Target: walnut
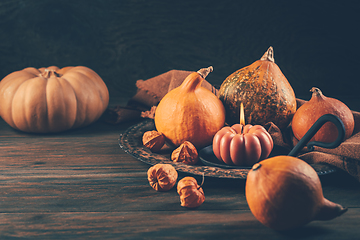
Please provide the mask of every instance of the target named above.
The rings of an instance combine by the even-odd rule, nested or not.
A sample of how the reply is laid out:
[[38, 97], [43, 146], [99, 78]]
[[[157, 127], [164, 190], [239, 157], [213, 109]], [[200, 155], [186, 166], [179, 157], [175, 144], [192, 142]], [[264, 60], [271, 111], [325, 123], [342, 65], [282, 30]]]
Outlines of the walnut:
[[142, 138], [143, 144], [144, 146], [148, 148], [153, 152], [159, 152], [164, 145], [165, 143], [165, 136], [161, 133], [158, 132], [154, 130], [150, 131], [148, 131], [144, 133]]
[[199, 159], [197, 150], [194, 145], [190, 142], [188, 141], [183, 142], [178, 148], [173, 151], [171, 156], [171, 160], [175, 162], [182, 162], [186, 164], [193, 165], [197, 163]]
[[149, 183], [151, 187], [157, 191], [167, 191], [171, 189], [176, 183], [178, 176], [178, 174], [176, 170], [172, 165], [168, 164], [156, 164], [148, 169], [147, 174]]

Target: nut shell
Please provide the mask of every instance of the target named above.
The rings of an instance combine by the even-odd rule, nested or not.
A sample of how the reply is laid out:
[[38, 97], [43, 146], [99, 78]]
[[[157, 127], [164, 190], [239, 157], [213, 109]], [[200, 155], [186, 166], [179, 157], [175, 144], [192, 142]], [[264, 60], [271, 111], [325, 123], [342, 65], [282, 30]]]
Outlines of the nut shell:
[[163, 134], [154, 130], [152, 131], [148, 131], [143, 134], [142, 141], [144, 146], [148, 148], [153, 152], [159, 152], [164, 145], [165, 143], [165, 138]]
[[175, 162], [181, 162], [189, 165], [193, 165], [197, 163], [199, 159], [197, 150], [195, 146], [190, 142], [188, 141], [186, 141], [183, 143], [177, 148], [173, 151], [171, 156], [171, 160]]
[[178, 174], [176, 170], [172, 165], [168, 164], [156, 164], [148, 169], [147, 174], [149, 183], [151, 187], [157, 191], [167, 191], [174, 187], [176, 183], [178, 176]]

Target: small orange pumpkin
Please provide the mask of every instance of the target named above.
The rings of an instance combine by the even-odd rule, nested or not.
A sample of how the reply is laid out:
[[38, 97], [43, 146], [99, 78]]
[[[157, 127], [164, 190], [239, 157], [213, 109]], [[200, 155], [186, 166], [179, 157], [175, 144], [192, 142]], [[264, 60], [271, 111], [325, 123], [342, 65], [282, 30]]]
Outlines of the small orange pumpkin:
[[245, 124], [245, 117], [243, 103], [240, 104], [240, 124], [236, 124], [224, 127], [214, 135], [212, 147], [214, 154], [218, 159], [229, 165], [251, 166], [255, 163], [268, 157], [273, 148], [273, 140], [271, 136], [263, 126], [257, 125]]
[[201, 83], [209, 72], [212, 71], [212, 67], [200, 70], [189, 74], [180, 86], [172, 90], [165, 95], [157, 106], [154, 120], [157, 131], [162, 133], [166, 137], [167, 141], [178, 147], [184, 142], [187, 141], [191, 142], [197, 149], [211, 144], [213, 136], [224, 126], [225, 120], [225, 110], [222, 102], [218, 99], [214, 93], [203, 87], [201, 87]]
[[45, 133], [50, 132], [58, 132], [66, 130], [85, 126], [90, 124], [97, 120], [107, 108], [109, 100], [109, 93], [107, 87], [99, 75], [89, 68], [81, 66], [75, 67], [67, 67], [60, 69], [54, 65], [50, 67], [37, 69], [30, 67], [7, 75], [0, 83], [0, 116], [12, 127], [19, 130], [27, 132]]
[[227, 126], [218, 131], [214, 137], [213, 142], [213, 151], [216, 157], [220, 160], [229, 165], [251, 166], [255, 163], [268, 157], [271, 152], [273, 148], [273, 140], [270, 134], [266, 130], [263, 126], [259, 125], [253, 126], [249, 124], [245, 125], [240, 124], [236, 124], [231, 127]]
[[[347, 105], [340, 101], [334, 98], [324, 96], [319, 88], [313, 87], [310, 91], [312, 92], [312, 96], [310, 100], [302, 105], [298, 109], [293, 117], [291, 125], [293, 133], [296, 139], [300, 140], [317, 120], [322, 116], [326, 114], [332, 114], [338, 117], [343, 122], [345, 129], [345, 139], [349, 138], [352, 134], [354, 129], [355, 123], [354, 117], [351, 111]], [[338, 133], [335, 126], [332, 122], [328, 122], [323, 125], [310, 141], [328, 142], [332, 142], [336, 140]]]

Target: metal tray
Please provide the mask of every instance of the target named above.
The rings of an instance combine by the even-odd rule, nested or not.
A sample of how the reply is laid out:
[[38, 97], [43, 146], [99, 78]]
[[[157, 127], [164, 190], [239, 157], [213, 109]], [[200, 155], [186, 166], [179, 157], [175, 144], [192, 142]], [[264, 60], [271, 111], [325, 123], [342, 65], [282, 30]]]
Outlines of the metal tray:
[[[170, 158], [172, 149], [165, 149], [158, 153], [153, 153], [142, 144], [142, 136], [146, 131], [155, 130], [154, 120], [145, 120], [130, 127], [121, 134], [118, 141], [121, 148], [126, 152], [138, 160], [150, 165], [154, 165], [160, 163], [165, 163], [173, 165], [177, 171], [195, 175], [203, 175], [206, 177], [241, 179], [246, 179], [248, 173], [250, 169], [249, 167], [234, 166], [230, 166], [222, 164], [218, 161], [214, 160], [211, 146], [205, 147], [199, 151], [200, 162], [196, 165], [189, 165], [182, 163], [173, 162]], [[337, 169], [327, 164], [311, 164], [319, 176], [332, 173]], [[270, 156], [282, 155], [286, 155], [290, 151], [279, 146], [275, 146]]]

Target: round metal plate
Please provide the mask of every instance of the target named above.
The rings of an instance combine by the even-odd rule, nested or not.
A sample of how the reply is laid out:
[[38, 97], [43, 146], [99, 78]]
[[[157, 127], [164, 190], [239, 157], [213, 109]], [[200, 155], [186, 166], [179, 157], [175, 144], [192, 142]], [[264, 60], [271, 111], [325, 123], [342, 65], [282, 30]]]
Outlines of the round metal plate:
[[[182, 163], [178, 163], [171, 161], [170, 157], [171, 155], [171, 149], [165, 150], [159, 153], [153, 153], [147, 148], [142, 145], [142, 136], [146, 131], [155, 130], [154, 120], [145, 120], [128, 128], [119, 138], [119, 145], [124, 151], [138, 160], [148, 164], [153, 165], [160, 163], [164, 163], [173, 165], [177, 171], [197, 175], [203, 175], [207, 177], [242, 179], [246, 179], [247, 174], [250, 170], [250, 167], [239, 167], [225, 166], [219, 162], [214, 161], [211, 148], [207, 147], [199, 151], [200, 160], [197, 165], [189, 165]], [[320, 176], [321, 175], [332, 173], [336, 171], [336, 169], [329, 165], [325, 164], [310, 164]], [[274, 149], [270, 156], [280, 155], [286, 155], [286, 150], [275, 146]]]

